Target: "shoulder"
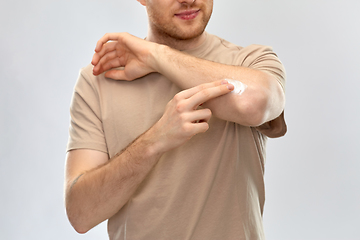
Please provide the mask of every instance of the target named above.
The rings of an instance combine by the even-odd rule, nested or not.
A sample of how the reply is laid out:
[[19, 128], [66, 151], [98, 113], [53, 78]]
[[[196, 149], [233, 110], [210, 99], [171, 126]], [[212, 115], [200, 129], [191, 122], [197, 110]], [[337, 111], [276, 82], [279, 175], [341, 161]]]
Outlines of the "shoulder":
[[254, 54], [264, 52], [272, 52], [273, 48], [270, 46], [257, 44], [253, 44], [246, 46], [245, 47], [237, 44], [235, 44], [225, 39], [215, 35], [211, 34], [208, 33], [208, 36], [212, 44], [211, 45], [215, 48], [220, 48], [224, 50], [233, 51], [245, 54]]
[[236, 61], [242, 65], [249, 66], [253, 64], [255, 60], [260, 58], [261, 57], [272, 55], [272, 56], [276, 56], [271, 46], [257, 44], [253, 44], [243, 47], [230, 42], [224, 39], [219, 38], [221, 42], [221, 45], [230, 52], [233, 52], [236, 57]]
[[240, 45], [235, 44], [225, 39], [212, 34], [208, 34], [208, 40], [210, 43], [209, 50], [206, 58], [210, 60], [215, 61], [226, 64], [237, 65], [249, 67], [260, 57], [267, 55], [271, 55], [276, 56], [276, 55], [273, 51], [272, 47], [264, 45], [254, 44], [249, 45], [244, 47]]
[[82, 78], [87, 81], [90, 82], [94, 82], [96, 80], [96, 76], [93, 75], [93, 66], [92, 64], [88, 64], [88, 65], [80, 69], [79, 74], [79, 79]]
[[76, 85], [78, 89], [79, 87], [84, 88], [86, 85], [88, 89], [92, 89], [96, 91], [100, 88], [100, 85], [104, 84], [104, 83], [109, 80], [104, 76], [104, 73], [97, 76], [93, 75], [93, 66], [92, 64], [88, 64], [88, 65], [80, 69]]

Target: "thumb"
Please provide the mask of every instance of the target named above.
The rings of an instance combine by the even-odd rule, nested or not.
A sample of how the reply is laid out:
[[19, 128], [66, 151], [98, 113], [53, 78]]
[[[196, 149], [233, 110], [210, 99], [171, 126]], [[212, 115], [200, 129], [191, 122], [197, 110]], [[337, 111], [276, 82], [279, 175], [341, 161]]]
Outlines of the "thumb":
[[114, 70], [110, 70], [105, 73], [105, 77], [110, 78], [116, 80], [122, 80], [131, 81], [132, 79], [127, 78], [125, 74], [124, 70], [120, 69], [112, 69]]

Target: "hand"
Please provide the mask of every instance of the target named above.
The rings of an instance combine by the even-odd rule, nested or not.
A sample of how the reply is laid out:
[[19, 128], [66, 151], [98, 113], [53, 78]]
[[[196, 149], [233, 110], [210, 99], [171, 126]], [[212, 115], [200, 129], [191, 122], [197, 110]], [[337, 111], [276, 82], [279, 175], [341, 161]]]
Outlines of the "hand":
[[[93, 74], [98, 75], [106, 71], [106, 77], [118, 80], [126, 80], [130, 81], [148, 74], [155, 71], [151, 66], [152, 62], [150, 57], [152, 53], [158, 45], [154, 43], [141, 39], [127, 33], [107, 33], [97, 43], [91, 64], [92, 63], [94, 65]], [[122, 70], [116, 69], [113, 68], [124, 67]]]
[[223, 80], [210, 83], [203, 84], [180, 92], [174, 96], [174, 98], [167, 104], [165, 112], [159, 121], [150, 129], [152, 136], [158, 144], [160, 152], [166, 152], [183, 144], [195, 135], [207, 131], [209, 127], [208, 122], [212, 114], [211, 113], [210, 109], [198, 109], [199, 106], [209, 100], [226, 94], [230, 92], [234, 89], [234, 86]]

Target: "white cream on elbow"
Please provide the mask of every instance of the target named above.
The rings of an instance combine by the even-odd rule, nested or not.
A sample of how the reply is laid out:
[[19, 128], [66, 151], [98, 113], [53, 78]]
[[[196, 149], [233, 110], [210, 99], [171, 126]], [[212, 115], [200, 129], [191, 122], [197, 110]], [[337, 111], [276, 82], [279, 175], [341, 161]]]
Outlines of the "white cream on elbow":
[[244, 92], [247, 87], [247, 85], [237, 80], [229, 79], [224, 79], [234, 86], [234, 91], [233, 89], [231, 93], [237, 94], [240, 95]]

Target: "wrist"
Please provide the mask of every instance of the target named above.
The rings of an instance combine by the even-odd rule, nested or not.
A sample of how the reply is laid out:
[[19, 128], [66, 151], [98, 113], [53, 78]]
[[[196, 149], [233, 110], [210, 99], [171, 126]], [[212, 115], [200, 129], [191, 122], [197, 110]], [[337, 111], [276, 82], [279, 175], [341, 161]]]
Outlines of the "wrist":
[[165, 152], [163, 146], [163, 145], [160, 140], [157, 136], [153, 125], [153, 127], [149, 129], [141, 135], [138, 139], [134, 141], [135, 145], [137, 145], [141, 148], [144, 155], [144, 157], [149, 158], [160, 156]]
[[164, 75], [164, 74], [163, 70], [164, 66], [168, 61], [166, 58], [166, 57], [171, 49], [171, 48], [165, 45], [155, 43], [153, 48], [151, 52], [150, 50], [150, 55], [149, 60], [150, 64], [154, 70], [154, 71]]

